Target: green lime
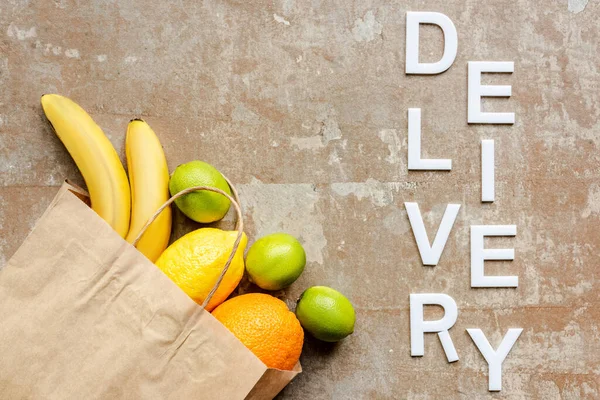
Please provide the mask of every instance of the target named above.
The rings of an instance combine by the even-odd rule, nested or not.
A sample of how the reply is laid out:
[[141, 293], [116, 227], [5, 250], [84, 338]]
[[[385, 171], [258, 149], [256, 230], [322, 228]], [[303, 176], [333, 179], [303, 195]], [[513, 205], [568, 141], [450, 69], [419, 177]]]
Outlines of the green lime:
[[[172, 196], [185, 189], [196, 186], [205, 186], [217, 188], [231, 195], [231, 190], [227, 182], [221, 173], [210, 164], [200, 161], [191, 161], [177, 167], [171, 176], [169, 183], [169, 190]], [[230, 201], [221, 194], [207, 191], [195, 191], [184, 196], [174, 201], [178, 208], [188, 217], [197, 222], [204, 223], [208, 223], [220, 220], [227, 214], [230, 206]]]
[[318, 339], [327, 342], [335, 342], [340, 340], [353, 333], [355, 321], [355, 311], [350, 301], [343, 295], [339, 292], [331, 288], [323, 286], [314, 286], [304, 291], [299, 300], [296, 309], [296, 315], [304, 329]]
[[296, 238], [288, 234], [282, 233], [275, 233], [266, 236], [256, 241], [250, 248], [247, 254], [246, 261], [246, 267], [250, 280], [263, 289], [268, 290], [280, 290], [290, 285], [300, 276], [304, 269], [306, 262], [306, 257], [305, 252], [302, 246]]

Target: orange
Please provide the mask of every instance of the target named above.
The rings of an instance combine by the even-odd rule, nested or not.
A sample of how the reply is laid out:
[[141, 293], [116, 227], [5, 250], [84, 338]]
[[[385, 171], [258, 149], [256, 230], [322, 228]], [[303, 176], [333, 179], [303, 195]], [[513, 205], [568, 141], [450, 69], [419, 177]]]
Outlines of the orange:
[[284, 302], [270, 295], [258, 293], [252, 293], [239, 296], [226, 301], [217, 307], [212, 314], [226, 327], [249, 349], [268, 367], [283, 370], [292, 370], [298, 361], [303, 347], [304, 332], [295, 314], [290, 311]]

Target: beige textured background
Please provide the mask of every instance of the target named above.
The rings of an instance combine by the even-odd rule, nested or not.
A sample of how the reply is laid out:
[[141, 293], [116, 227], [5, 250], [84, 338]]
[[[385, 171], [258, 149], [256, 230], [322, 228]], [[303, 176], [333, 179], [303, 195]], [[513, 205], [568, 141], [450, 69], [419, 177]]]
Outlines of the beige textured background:
[[[0, 10], [0, 265], [14, 253], [65, 177], [83, 183], [78, 171], [42, 114], [38, 97], [52, 91], [71, 96], [92, 114], [121, 152], [127, 123], [131, 117], [143, 117], [153, 126], [163, 142], [171, 168], [196, 158], [213, 163], [240, 186], [251, 238], [281, 230], [297, 235], [306, 247], [309, 262], [303, 276], [283, 295], [291, 306], [304, 288], [320, 283], [338, 288], [354, 301], [358, 315], [356, 333], [336, 347], [307, 340], [302, 359], [306, 371], [285, 390], [281, 399], [487, 399], [600, 399], [599, 228], [600, 224], [599, 37], [600, 2], [596, 0], [529, 1], [489, 0], [444, 1], [322, 0], [225, 1], [3, 0]], [[448, 15], [458, 28], [459, 52], [454, 65], [444, 74], [427, 78], [404, 75], [405, 11], [439, 11]], [[461, 360], [448, 365], [436, 336], [427, 335], [425, 358], [409, 357], [408, 293], [432, 291], [450, 294], [459, 304], [459, 320], [451, 332]], [[519, 289], [471, 289], [469, 283], [469, 224], [517, 224], [519, 234], [513, 239], [489, 239], [490, 246], [515, 245], [516, 261], [487, 263], [487, 271], [520, 275]], [[515, 126], [467, 126], [466, 119], [467, 60], [515, 61], [515, 74], [485, 77], [487, 82], [513, 84], [513, 98], [485, 101], [487, 110], [516, 111]], [[422, 267], [402, 202], [419, 201], [431, 237], [448, 201], [463, 204], [439, 266]], [[525, 329], [504, 365], [504, 391], [493, 396], [487, 392], [487, 365], [465, 332], [466, 327], [480, 327], [495, 346], [510, 326]], [[451, 173], [407, 172], [407, 107], [422, 107], [425, 156], [454, 159]], [[480, 139], [496, 139], [497, 202], [486, 205], [479, 203]], [[424, 60], [436, 60], [441, 53], [441, 33], [431, 26], [422, 30]], [[179, 216], [177, 234], [193, 228]]]

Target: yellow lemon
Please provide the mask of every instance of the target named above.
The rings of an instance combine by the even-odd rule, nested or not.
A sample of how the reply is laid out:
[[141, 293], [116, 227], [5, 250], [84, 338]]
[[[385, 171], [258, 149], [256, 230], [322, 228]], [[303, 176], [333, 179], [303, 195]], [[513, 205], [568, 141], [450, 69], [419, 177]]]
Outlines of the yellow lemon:
[[[188, 295], [199, 304], [203, 302], [217, 280], [232, 250], [237, 235], [237, 231], [225, 231], [214, 228], [202, 228], [189, 233], [178, 240], [168, 247], [156, 261], [156, 265]], [[243, 254], [248, 240], [244, 233], [230, 266], [219, 287], [206, 308], [209, 312], [220, 304], [229, 296], [239, 283], [244, 273], [244, 265]]]

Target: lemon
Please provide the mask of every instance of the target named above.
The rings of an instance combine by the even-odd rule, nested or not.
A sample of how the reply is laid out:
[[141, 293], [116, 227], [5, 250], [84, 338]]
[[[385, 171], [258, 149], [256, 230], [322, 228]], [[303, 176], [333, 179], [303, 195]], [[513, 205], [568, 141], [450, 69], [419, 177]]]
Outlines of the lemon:
[[300, 276], [304, 269], [306, 262], [306, 257], [305, 252], [302, 246], [296, 238], [288, 234], [282, 233], [275, 233], [264, 237], [256, 241], [249, 249], [246, 259], [246, 268], [250, 280], [262, 289], [269, 290], [280, 290], [290, 285]]
[[353, 333], [355, 322], [355, 311], [350, 301], [341, 293], [331, 288], [323, 286], [314, 286], [304, 291], [299, 300], [296, 309], [296, 313], [297, 317], [304, 329], [318, 339], [327, 342], [335, 342], [344, 338]]
[[[216, 168], [209, 164], [201, 161], [191, 161], [177, 167], [171, 176], [169, 183], [169, 190], [172, 196], [185, 189], [196, 186], [208, 186], [220, 189], [231, 196], [231, 191], [227, 182], [223, 176]], [[223, 218], [228, 212], [230, 205], [230, 201], [224, 196], [218, 193], [206, 191], [195, 191], [175, 200], [175, 205], [188, 217], [196, 222], [205, 223], [209, 223], [217, 221]]]
[[[156, 262], [157, 266], [190, 297], [199, 304], [203, 302], [217, 280], [232, 250], [237, 235], [237, 231], [225, 231], [213, 228], [203, 228], [188, 233], [169, 246], [161, 255]], [[219, 287], [206, 308], [209, 312], [225, 300], [233, 291], [239, 283], [244, 273], [243, 253], [247, 243], [247, 236], [243, 234], [241, 241], [230, 266]]]

